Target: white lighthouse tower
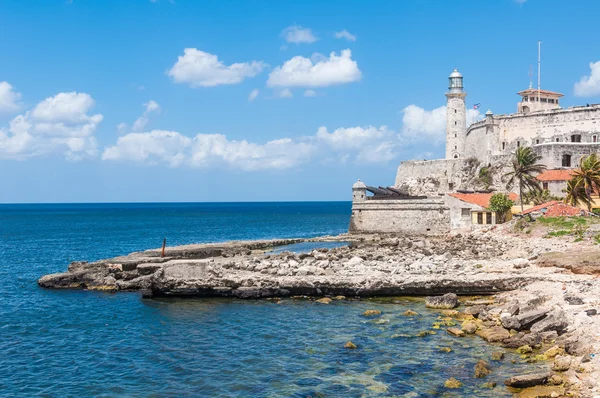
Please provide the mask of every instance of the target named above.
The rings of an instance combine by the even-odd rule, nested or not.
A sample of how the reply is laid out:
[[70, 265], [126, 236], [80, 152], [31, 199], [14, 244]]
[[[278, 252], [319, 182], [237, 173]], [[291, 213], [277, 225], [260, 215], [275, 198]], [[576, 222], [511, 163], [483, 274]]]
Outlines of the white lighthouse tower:
[[466, 93], [463, 89], [463, 75], [455, 68], [449, 77], [449, 90], [446, 94], [447, 100], [446, 131], [446, 159], [457, 159], [461, 157], [464, 152], [464, 147], [466, 131], [466, 106], [465, 101]]

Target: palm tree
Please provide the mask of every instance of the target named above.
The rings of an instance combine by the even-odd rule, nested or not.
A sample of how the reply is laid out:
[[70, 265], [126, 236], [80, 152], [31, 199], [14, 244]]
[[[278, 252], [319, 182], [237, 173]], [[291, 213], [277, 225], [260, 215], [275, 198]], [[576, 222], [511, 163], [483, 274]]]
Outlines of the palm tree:
[[566, 195], [564, 199], [564, 202], [572, 206], [577, 206], [580, 204], [584, 204], [588, 205], [588, 199], [585, 193], [585, 191], [581, 185], [581, 180], [574, 178], [567, 182], [567, 186], [565, 190]]
[[512, 170], [504, 175], [504, 177], [508, 177], [509, 179], [506, 185], [507, 189], [511, 190], [515, 183], [518, 183], [519, 187], [519, 196], [521, 204], [521, 209], [523, 212], [523, 190], [525, 189], [528, 193], [541, 191], [541, 188], [536, 176], [545, 170], [546, 166], [537, 162], [543, 157], [535, 154], [530, 147], [518, 147], [514, 155], [512, 162]]
[[585, 197], [585, 203], [590, 213], [592, 209], [592, 194], [598, 193], [600, 186], [600, 159], [598, 159], [597, 154], [594, 153], [580, 159], [579, 168], [574, 171], [573, 178], [574, 184], [582, 190]]

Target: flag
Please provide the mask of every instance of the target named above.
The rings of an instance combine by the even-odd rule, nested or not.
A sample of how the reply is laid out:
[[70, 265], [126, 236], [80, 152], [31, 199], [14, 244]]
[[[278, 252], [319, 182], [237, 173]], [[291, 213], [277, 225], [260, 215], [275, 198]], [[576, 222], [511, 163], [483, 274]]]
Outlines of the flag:
[[479, 108], [481, 105], [480, 103], [476, 103], [478, 104], [474, 104], [473, 109], [475, 109], [475, 110]]

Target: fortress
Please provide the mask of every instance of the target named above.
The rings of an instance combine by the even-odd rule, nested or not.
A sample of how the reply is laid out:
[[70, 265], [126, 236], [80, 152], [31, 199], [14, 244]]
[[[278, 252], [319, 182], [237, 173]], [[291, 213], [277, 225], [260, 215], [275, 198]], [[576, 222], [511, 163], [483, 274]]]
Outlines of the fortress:
[[[520, 97], [516, 113], [505, 115], [494, 115], [491, 110], [486, 111], [484, 119], [467, 126], [466, 94], [463, 84], [463, 75], [455, 68], [449, 77], [446, 111], [446, 144], [445, 159], [402, 162], [398, 169], [394, 186], [387, 187], [369, 187], [360, 181], [353, 186], [353, 209], [350, 230], [368, 232], [399, 232], [432, 234], [444, 232], [450, 229], [470, 226], [477, 218], [487, 224], [485, 216], [474, 216], [471, 212], [485, 213], [485, 199], [481, 196], [491, 191], [506, 191], [505, 182], [501, 177], [509, 170], [513, 154], [518, 146], [529, 146], [542, 158], [540, 162], [546, 165], [549, 170], [566, 170], [576, 167], [580, 157], [600, 151], [600, 104], [561, 108], [560, 103], [563, 94], [551, 91], [529, 88], [517, 93]], [[560, 189], [550, 189], [555, 194], [560, 194]], [[366, 191], [372, 192], [375, 196], [367, 196]]]

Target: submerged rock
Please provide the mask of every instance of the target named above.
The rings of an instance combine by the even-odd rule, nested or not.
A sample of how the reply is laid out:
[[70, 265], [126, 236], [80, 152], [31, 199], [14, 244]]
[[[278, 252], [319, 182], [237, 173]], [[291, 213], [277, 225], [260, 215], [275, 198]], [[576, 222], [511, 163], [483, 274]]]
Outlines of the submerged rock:
[[332, 301], [332, 299], [325, 297], [326, 298], [322, 298], [315, 301], [317, 303], [326, 304], [330, 304]]
[[453, 336], [458, 337], [464, 337], [465, 335], [465, 331], [464, 333], [461, 329], [455, 328], [448, 328], [447, 331], [447, 333]]
[[418, 313], [410, 309], [406, 310], [402, 315], [407, 316], [414, 316], [419, 315]]
[[546, 398], [559, 397], [564, 396], [566, 390], [562, 387], [552, 386], [536, 386], [534, 387], [526, 388], [520, 392], [517, 396], [519, 398]]
[[458, 389], [462, 387], [462, 383], [458, 380], [454, 378], [450, 378], [445, 381], [444, 386], [449, 389]]
[[477, 331], [476, 334], [488, 342], [500, 342], [510, 337], [509, 332], [505, 329], [499, 326], [495, 326], [490, 328], [484, 328]]
[[373, 309], [364, 311], [362, 315], [367, 317], [381, 315], [381, 311], [379, 310], [371, 310]]
[[479, 361], [478, 361], [474, 368], [474, 377], [477, 378], [483, 378], [490, 374], [492, 371], [490, 368], [488, 363], [482, 360], [481, 360]]
[[449, 293], [442, 296], [430, 296], [426, 297], [426, 304], [425, 302], [427, 308], [442, 309], [452, 309], [458, 306], [459, 304], [458, 298], [456, 294], [452, 293]]
[[496, 351], [492, 352], [492, 357], [491, 355], [492, 360], [497, 361], [501, 361], [504, 357], [504, 352], [500, 351]]
[[472, 334], [476, 332], [478, 328], [477, 324], [475, 322], [465, 321], [461, 326], [461, 330], [468, 334]]
[[358, 347], [355, 344], [350, 341], [348, 341], [344, 346], [344, 348], [351, 349], [355, 349]]

